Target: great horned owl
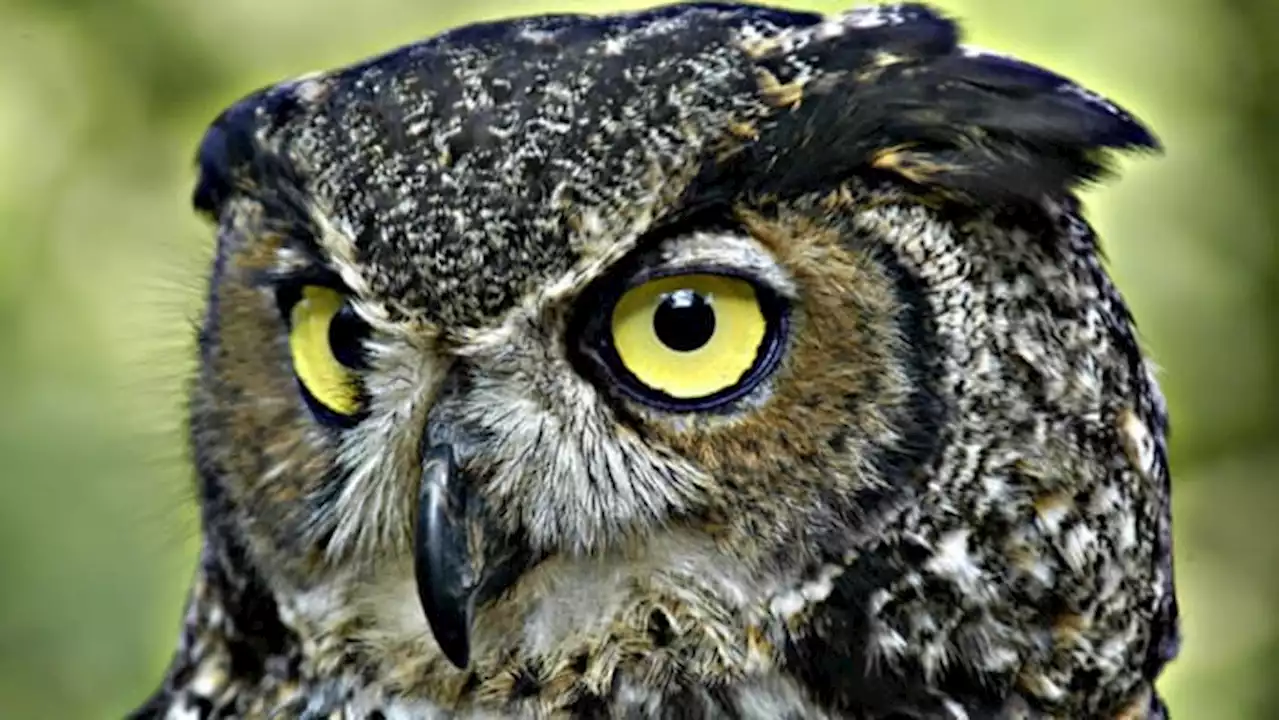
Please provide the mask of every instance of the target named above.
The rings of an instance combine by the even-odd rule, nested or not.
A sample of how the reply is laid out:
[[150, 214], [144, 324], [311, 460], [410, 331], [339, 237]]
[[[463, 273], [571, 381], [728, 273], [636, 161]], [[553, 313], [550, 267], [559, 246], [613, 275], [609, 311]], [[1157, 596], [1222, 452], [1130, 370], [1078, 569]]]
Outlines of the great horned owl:
[[1171, 559], [1166, 408], [1074, 191], [1103, 174], [1109, 151], [1156, 148], [1154, 137], [1122, 109], [1062, 77], [1012, 58], [960, 45], [954, 22], [920, 4], [862, 8], [832, 17], [742, 5], [701, 3], [612, 17], [548, 16], [465, 27], [347, 68], [264, 88], [221, 114], [200, 144], [194, 206], [217, 225], [217, 245], [190, 404], [191, 439], [203, 512], [203, 547], [178, 649], [162, 686], [136, 717], [350, 717], [1153, 718], [1166, 714], [1152, 684], [1178, 647]]

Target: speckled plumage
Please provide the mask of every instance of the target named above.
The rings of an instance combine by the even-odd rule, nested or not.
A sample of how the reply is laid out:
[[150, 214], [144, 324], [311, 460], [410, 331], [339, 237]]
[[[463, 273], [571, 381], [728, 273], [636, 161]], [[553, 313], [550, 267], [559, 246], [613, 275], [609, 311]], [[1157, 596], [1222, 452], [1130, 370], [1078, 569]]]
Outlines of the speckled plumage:
[[[137, 717], [503, 717], [1159, 718], [1165, 713], [1152, 684], [1177, 647], [1163, 400], [1073, 190], [1102, 173], [1106, 151], [1156, 147], [1153, 137], [1121, 109], [1046, 70], [957, 44], [956, 25], [923, 6], [876, 6], [833, 17], [706, 3], [613, 17], [553, 16], [463, 28], [352, 67], [263, 89], [219, 116], [201, 144], [195, 206], [218, 224], [218, 244], [191, 403], [192, 442], [202, 496], [205, 544], [178, 651], [163, 684]], [[788, 306], [781, 361], [756, 387], [713, 411], [676, 411], [621, 393], [592, 345], [611, 289], [648, 272], [712, 267], [748, 275]], [[415, 594], [415, 520], [427, 444], [451, 446], [468, 484], [467, 546], [481, 576], [503, 576], [502, 587], [478, 595], [465, 670], [444, 658]], [[324, 274], [335, 277], [370, 330], [362, 416], [342, 426], [322, 422], [297, 390], [276, 297], [282, 282]]]

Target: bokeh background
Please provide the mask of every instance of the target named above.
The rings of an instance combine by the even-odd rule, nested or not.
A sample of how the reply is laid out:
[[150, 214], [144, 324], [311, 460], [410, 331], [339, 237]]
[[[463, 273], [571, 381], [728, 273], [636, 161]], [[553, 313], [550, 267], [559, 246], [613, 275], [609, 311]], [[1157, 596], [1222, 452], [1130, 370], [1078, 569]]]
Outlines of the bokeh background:
[[[118, 718], [153, 688], [169, 656], [197, 547], [195, 511], [184, 454], [182, 396], [211, 234], [189, 211], [193, 151], [205, 125], [225, 105], [264, 83], [352, 61], [464, 22], [539, 11], [597, 11], [641, 7], [641, 2], [361, 0], [0, 0], [0, 488], [0, 718]], [[1167, 673], [1162, 686], [1177, 718], [1272, 718], [1277, 716], [1277, 359], [1276, 4], [1270, 0], [1017, 0], [956, 0], [939, 4], [968, 23], [970, 41], [1044, 63], [1120, 101], [1153, 126], [1168, 148], [1164, 157], [1126, 160], [1120, 179], [1089, 193], [1090, 212], [1162, 374], [1172, 408], [1177, 560], [1186, 639], [1182, 657]], [[835, 12], [850, 3], [811, 0], [780, 4]]]

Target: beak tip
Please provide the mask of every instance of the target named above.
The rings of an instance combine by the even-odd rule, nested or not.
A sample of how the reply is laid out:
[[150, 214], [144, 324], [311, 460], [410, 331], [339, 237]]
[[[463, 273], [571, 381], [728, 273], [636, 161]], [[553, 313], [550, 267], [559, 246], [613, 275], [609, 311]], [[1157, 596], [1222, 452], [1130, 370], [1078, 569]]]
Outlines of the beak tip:
[[446, 659], [459, 670], [465, 670], [469, 667], [470, 655], [470, 650], [467, 631], [450, 634], [443, 634], [432, 630], [437, 643]]
[[419, 599], [431, 632], [445, 657], [459, 669], [465, 669], [469, 664], [473, 593], [474, 587], [465, 532], [466, 500], [465, 487], [458, 474], [449, 445], [440, 445], [429, 449], [424, 460], [424, 475], [419, 504], [415, 542], [415, 572]]
[[471, 614], [464, 599], [440, 597], [429, 584], [419, 581], [419, 601], [429, 628], [434, 639], [441, 652], [449, 662], [459, 669], [464, 670], [468, 667], [470, 656], [470, 642]]

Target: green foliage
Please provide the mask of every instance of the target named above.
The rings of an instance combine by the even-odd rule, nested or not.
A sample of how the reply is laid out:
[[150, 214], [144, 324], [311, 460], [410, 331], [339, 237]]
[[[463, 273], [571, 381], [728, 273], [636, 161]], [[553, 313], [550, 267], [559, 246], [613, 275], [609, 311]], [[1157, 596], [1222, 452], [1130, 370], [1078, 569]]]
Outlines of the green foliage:
[[[261, 84], [354, 60], [462, 22], [538, 10], [600, 10], [642, 6], [641, 2], [438, 3], [427, 0], [162, 2], [158, 0], [4, 0], [0, 8], [0, 396], [6, 400], [0, 428], [0, 716], [41, 718], [118, 717], [151, 690], [169, 656], [196, 547], [196, 522], [182, 435], [182, 380], [191, 367], [191, 326], [198, 313], [210, 237], [188, 210], [193, 151], [204, 126], [224, 105]], [[1151, 125], [1167, 146], [1165, 157], [1126, 160], [1120, 179], [1090, 193], [1091, 213], [1157, 362], [1173, 409], [1178, 568], [1187, 635], [1183, 654], [1163, 683], [1177, 717], [1276, 717], [1276, 480], [1276, 250], [1276, 8], [1263, 1], [1216, 4], [1181, 0], [957, 1], [940, 3], [969, 22], [973, 42], [1037, 60], [1116, 98]], [[815, 0], [787, 3], [834, 11], [847, 3]]]

